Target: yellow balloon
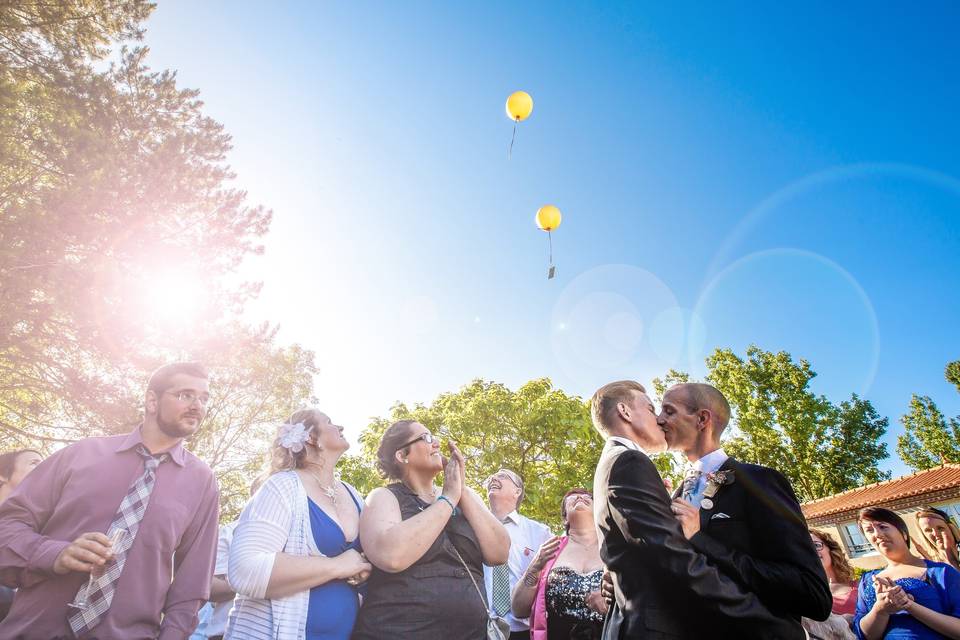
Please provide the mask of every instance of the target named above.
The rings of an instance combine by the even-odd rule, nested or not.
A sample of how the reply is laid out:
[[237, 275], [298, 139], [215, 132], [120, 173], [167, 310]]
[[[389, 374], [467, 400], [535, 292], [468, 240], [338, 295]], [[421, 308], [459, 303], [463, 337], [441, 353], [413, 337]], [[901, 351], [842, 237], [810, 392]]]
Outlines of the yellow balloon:
[[528, 93], [521, 91], [517, 91], [509, 96], [506, 102], [506, 114], [512, 119], [518, 122], [525, 120], [530, 116], [533, 108], [533, 102], [532, 98]]
[[536, 218], [536, 223], [539, 228], [547, 232], [557, 229], [560, 225], [562, 216], [560, 211], [555, 205], [547, 205], [542, 207], [537, 211]]

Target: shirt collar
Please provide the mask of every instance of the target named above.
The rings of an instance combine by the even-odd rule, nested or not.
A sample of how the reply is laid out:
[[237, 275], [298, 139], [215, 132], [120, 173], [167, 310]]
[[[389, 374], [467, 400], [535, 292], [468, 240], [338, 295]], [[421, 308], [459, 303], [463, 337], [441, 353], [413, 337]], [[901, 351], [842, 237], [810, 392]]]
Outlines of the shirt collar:
[[505, 516], [502, 522], [507, 523], [505, 522], [510, 521], [518, 525], [521, 523], [521, 516], [516, 509]]
[[707, 454], [695, 462], [693, 466], [697, 470], [705, 474], [716, 472], [726, 461], [729, 457], [721, 447]]
[[638, 451], [642, 451], [639, 446], [633, 441], [623, 437], [619, 436], [610, 436], [609, 440], [619, 443], [631, 449]]
[[[134, 448], [143, 442], [141, 432], [142, 424], [129, 433], [116, 450], [117, 454]], [[185, 453], [181, 439], [173, 447], [166, 451], [170, 457], [178, 466], [183, 467], [185, 463]]]

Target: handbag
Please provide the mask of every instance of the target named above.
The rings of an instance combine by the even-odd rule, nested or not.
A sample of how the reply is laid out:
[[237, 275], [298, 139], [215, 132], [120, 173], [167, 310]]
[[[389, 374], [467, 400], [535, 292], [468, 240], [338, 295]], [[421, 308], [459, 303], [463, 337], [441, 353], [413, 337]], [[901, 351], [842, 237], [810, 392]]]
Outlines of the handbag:
[[[510, 633], [510, 626], [508, 621], [502, 618], [488, 615], [486, 627], [486, 636], [487, 640], [508, 640]], [[487, 604], [472, 573], [457, 549], [451, 541], [450, 546], [459, 559], [476, 590], [486, 611]]]

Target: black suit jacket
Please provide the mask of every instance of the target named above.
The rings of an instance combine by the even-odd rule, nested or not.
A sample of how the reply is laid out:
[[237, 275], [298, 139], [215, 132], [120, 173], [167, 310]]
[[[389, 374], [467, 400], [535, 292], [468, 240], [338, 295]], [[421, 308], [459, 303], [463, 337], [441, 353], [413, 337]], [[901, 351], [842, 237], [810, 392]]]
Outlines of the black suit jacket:
[[741, 462], [729, 457], [719, 469], [733, 472], [733, 483], [721, 486], [712, 498], [713, 508], [700, 508], [700, 531], [689, 540], [694, 547], [705, 554], [727, 575], [735, 579], [747, 590], [756, 594], [775, 613], [799, 620], [800, 616], [824, 621], [831, 612], [832, 598], [827, 577], [811, 541], [808, 527], [789, 481], [780, 473], [770, 468]]
[[805, 634], [794, 621], [781, 619], [767, 609], [756, 596], [747, 592], [735, 581], [724, 575], [686, 540], [670, 507], [670, 498], [654, 465], [645, 454], [613, 441], [607, 441], [594, 477], [594, 514], [601, 538], [601, 558], [613, 577], [615, 601], [607, 615], [604, 630], [604, 640], [655, 640], [705, 638], [736, 638], [742, 640], [804, 640]]

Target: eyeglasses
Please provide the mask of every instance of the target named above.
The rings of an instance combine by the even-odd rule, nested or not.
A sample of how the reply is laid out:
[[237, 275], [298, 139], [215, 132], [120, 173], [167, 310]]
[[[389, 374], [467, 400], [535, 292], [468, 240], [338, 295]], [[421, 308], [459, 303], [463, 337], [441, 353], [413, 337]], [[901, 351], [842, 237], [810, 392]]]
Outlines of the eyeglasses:
[[209, 395], [205, 394], [199, 395], [192, 391], [167, 391], [163, 392], [175, 397], [180, 401], [192, 406], [195, 402], [199, 401], [200, 405], [204, 407], [209, 403]]
[[439, 439], [430, 432], [425, 432], [412, 440], [398, 447], [397, 447], [396, 451], [398, 451], [414, 444], [421, 440], [425, 441], [428, 445], [432, 445], [436, 441]]
[[815, 550], [820, 551], [824, 549], [825, 547], [824, 543], [817, 541], [815, 541], [812, 543]]

